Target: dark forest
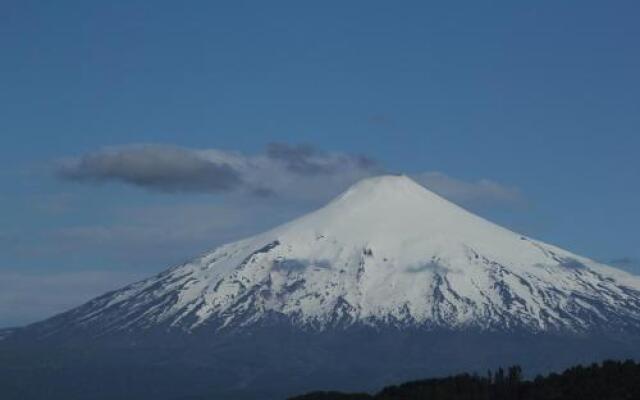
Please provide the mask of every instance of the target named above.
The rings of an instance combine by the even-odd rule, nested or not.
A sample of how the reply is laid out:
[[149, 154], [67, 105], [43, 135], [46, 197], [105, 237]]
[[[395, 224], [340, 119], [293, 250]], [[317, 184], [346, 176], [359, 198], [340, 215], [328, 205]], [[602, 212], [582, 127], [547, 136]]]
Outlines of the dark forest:
[[600, 364], [572, 367], [559, 374], [553, 373], [546, 376], [538, 376], [531, 380], [523, 380], [523, 371], [518, 365], [505, 369], [500, 368], [496, 371], [487, 371], [484, 376], [477, 374], [462, 374], [450, 377], [419, 380], [387, 387], [375, 394], [360, 393], [314, 392], [290, 398], [289, 400], [628, 400], [640, 400], [640, 363], [628, 360], [623, 362], [617, 361], [606, 361]]

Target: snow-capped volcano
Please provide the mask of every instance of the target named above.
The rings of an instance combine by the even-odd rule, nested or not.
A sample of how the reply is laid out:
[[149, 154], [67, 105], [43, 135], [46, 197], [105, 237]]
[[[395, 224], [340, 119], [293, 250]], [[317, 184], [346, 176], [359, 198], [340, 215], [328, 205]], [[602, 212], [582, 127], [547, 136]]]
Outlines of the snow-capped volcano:
[[618, 330], [640, 327], [640, 278], [505, 229], [473, 214], [434, 194], [405, 176], [381, 176], [360, 181], [321, 209], [255, 237], [222, 246], [188, 263], [170, 269], [156, 276], [105, 295], [40, 325], [54, 329], [59, 320], [67, 327], [99, 329], [100, 333], [159, 327], [179, 331], [240, 329], [282, 318], [300, 329], [322, 330], [333, 327], [357, 325], [494, 330], [524, 329], [530, 331], [580, 331], [603, 328]]
[[532, 374], [603, 359], [640, 357], [640, 278], [497, 226], [445, 200], [403, 176], [384, 176], [360, 181], [323, 208], [257, 236], [219, 247], [192, 261], [100, 297], [70, 311], [26, 327], [0, 333], [0, 391], [4, 397], [19, 399], [95, 399], [132, 398], [170, 400], [183, 398], [281, 399], [293, 394], [324, 388], [347, 390], [375, 390], [385, 384], [463, 371], [484, 371], [518, 363]]

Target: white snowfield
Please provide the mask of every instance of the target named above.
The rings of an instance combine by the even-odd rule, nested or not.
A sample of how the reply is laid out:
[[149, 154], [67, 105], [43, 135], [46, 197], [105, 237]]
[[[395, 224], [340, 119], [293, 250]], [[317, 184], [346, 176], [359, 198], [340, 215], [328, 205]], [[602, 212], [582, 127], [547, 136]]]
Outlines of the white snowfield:
[[354, 324], [457, 329], [525, 329], [530, 331], [585, 330], [606, 327], [617, 329], [640, 326], [640, 278], [502, 228], [459, 207], [431, 192], [404, 176], [381, 176], [360, 181], [323, 208], [255, 237], [225, 245], [193, 261], [101, 297], [69, 313], [74, 323], [81, 325], [100, 323], [107, 331], [161, 325], [189, 331], [212, 324], [217, 329], [249, 327], [275, 317], [284, 318], [300, 328], [318, 330]]

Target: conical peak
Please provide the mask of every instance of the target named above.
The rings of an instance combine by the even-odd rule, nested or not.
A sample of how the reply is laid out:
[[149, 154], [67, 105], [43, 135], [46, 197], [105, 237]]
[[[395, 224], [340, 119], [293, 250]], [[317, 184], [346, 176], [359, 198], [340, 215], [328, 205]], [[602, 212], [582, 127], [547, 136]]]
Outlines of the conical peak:
[[469, 235], [480, 236], [493, 235], [498, 227], [483, 219], [474, 215], [421, 186], [410, 178], [403, 175], [383, 175], [362, 180], [352, 186], [326, 206], [316, 211], [276, 229], [279, 235], [287, 231], [290, 236], [298, 236], [304, 231], [313, 232], [322, 235], [331, 235], [350, 241], [355, 239], [369, 241], [375, 236], [389, 242], [412, 240], [419, 237], [424, 238], [446, 235], [461, 240]]
[[405, 191], [407, 190], [418, 191], [418, 192], [426, 190], [426, 189], [404, 174], [387, 174], [363, 179], [351, 186], [347, 191], [347, 193], [352, 192], [364, 191], [368, 192], [373, 191], [392, 191], [401, 190]]
[[364, 179], [356, 183], [333, 201], [333, 204], [351, 205], [360, 207], [366, 204], [377, 203], [384, 203], [389, 207], [405, 207], [409, 205], [427, 207], [451, 207], [458, 208], [454, 204], [435, 194], [405, 175], [393, 175], [389, 174]]
[[[164, 272], [155, 277], [92, 301], [85, 307], [46, 323], [62, 333], [67, 326], [90, 326], [91, 330], [186, 326], [195, 320], [190, 330], [211, 321], [213, 326], [243, 327], [282, 316], [306, 327], [331, 327], [338, 321], [384, 324], [396, 321], [422, 327], [516, 328], [522, 326], [537, 330], [572, 326], [580, 328], [630, 318], [640, 328], [640, 281], [619, 271], [610, 270], [558, 248], [518, 235], [473, 215], [425, 189], [406, 176], [387, 175], [362, 180], [327, 206], [260, 235], [223, 246], [194, 261]], [[55, 321], [63, 321], [65, 326], [58, 327]], [[578, 300], [591, 299], [589, 303]]]

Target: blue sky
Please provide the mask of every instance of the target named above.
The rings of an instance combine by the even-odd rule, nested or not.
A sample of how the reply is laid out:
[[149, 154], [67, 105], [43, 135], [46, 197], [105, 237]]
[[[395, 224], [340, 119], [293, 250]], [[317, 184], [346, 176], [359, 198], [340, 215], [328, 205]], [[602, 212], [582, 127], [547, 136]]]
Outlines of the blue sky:
[[[601, 261], [618, 260], [622, 267], [639, 273], [640, 94], [639, 5], [634, 1], [446, 2], [254, 2], [72, 1], [56, 2], [4, 1], [0, 15], [0, 184], [0, 251], [0, 326], [30, 322], [77, 304], [97, 294], [159, 270], [220, 243], [254, 233], [317, 207], [357, 178], [381, 172], [408, 173], [465, 207], [518, 231]], [[242, 185], [224, 188], [213, 178], [188, 175], [199, 170], [202, 160], [234, 160], [243, 166]], [[178, 177], [194, 184], [187, 187], [174, 185]], [[154, 171], [141, 171], [140, 162]]]

